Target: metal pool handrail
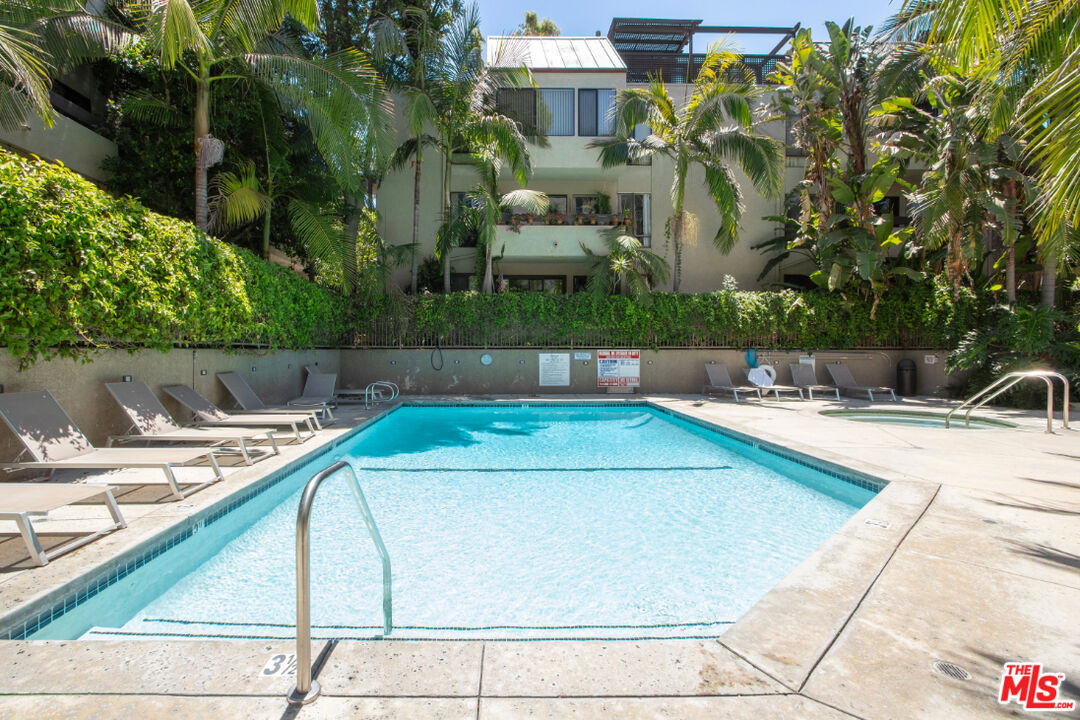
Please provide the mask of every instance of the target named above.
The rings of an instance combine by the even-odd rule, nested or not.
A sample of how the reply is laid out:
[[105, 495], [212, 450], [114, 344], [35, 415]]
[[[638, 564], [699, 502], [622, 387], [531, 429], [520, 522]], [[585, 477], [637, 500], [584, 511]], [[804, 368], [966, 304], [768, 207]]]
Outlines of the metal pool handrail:
[[[1063, 384], [1064, 393], [1063, 402], [1063, 428], [1069, 430], [1069, 397], [1070, 387], [1068, 379], [1062, 374], [1055, 371], [1040, 370], [1012, 372], [1002, 376], [966, 400], [960, 405], [947, 413], [945, 419], [945, 427], [949, 429], [951, 416], [960, 410], [971, 404], [965, 415], [965, 427], [969, 427], [972, 413], [980, 407], [989, 402], [1023, 380], [1033, 378], [1042, 378], [1047, 386], [1047, 433], [1053, 433], [1053, 385], [1052, 378], [1060, 379]], [[978, 403], [971, 405], [976, 399], [980, 399]], [[987, 394], [994, 390], [993, 394]]]
[[390, 635], [392, 628], [392, 604], [390, 559], [354, 471], [350, 464], [344, 461], [338, 461], [313, 476], [306, 485], [298, 508], [296, 530], [296, 587], [297, 609], [296, 638], [297, 684], [287, 696], [288, 702], [294, 705], [303, 705], [313, 701], [319, 696], [320, 684], [312, 678], [310, 611], [310, 592], [309, 531], [311, 507], [322, 481], [341, 470], [348, 470], [350, 478], [349, 486], [357, 502], [365, 524], [381, 558], [383, 573], [383, 597], [384, 635]]

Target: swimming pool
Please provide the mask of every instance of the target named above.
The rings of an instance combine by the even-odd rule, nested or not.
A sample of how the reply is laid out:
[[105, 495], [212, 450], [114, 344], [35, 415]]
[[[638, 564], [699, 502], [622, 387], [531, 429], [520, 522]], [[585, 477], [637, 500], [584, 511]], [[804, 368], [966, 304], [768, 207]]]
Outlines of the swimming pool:
[[[208, 516], [185, 538], [31, 633], [33, 639], [114, 638], [288, 638], [294, 636], [294, 530], [298, 498], [309, 476], [342, 457], [354, 465], [393, 562], [395, 638], [551, 639], [555, 638], [698, 637], [719, 635], [874, 495], [874, 483], [818, 467], [794, 454], [748, 443], [649, 406], [497, 406], [401, 407], [233, 509]], [[381, 568], [343, 477], [323, 484], [312, 515], [312, 633], [314, 637], [381, 637]]]

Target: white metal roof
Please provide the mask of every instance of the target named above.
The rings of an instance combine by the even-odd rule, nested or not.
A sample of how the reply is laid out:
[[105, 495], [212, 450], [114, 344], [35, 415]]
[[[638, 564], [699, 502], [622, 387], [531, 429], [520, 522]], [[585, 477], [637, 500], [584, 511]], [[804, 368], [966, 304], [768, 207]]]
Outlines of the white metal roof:
[[610, 41], [605, 37], [586, 36], [580, 37], [548, 36], [489, 36], [487, 42], [487, 64], [496, 67], [510, 67], [524, 65], [532, 70], [603, 71], [626, 72], [626, 65]]

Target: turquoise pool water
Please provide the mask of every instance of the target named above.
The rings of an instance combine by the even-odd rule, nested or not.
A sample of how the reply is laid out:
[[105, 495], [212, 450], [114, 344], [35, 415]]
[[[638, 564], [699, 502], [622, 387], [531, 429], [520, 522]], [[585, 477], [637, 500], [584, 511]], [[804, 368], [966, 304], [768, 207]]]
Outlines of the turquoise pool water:
[[[713, 637], [733, 622], [872, 497], [873, 491], [647, 407], [402, 407], [216, 521], [39, 630], [32, 638], [245, 637], [293, 637], [295, 617], [294, 522], [301, 489], [312, 474], [341, 458], [353, 463], [393, 563], [394, 638]], [[375, 637], [381, 635], [381, 566], [343, 477], [328, 480], [320, 491], [312, 517], [312, 621], [314, 637]]]

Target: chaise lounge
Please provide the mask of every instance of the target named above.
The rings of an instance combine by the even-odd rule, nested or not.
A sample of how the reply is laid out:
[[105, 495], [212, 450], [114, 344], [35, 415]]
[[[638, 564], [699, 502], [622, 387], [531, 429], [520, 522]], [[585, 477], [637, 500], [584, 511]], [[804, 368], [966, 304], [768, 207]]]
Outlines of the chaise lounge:
[[[191, 411], [200, 419], [196, 422], [199, 426], [214, 427], [288, 427], [299, 444], [315, 436], [314, 421], [311, 412], [274, 413], [261, 413], [248, 415], [232, 414], [226, 413], [192, 389], [185, 385], [170, 385], [163, 388], [165, 392]], [[305, 437], [301, 432], [301, 428], [306, 426], [308, 433]]]
[[322, 408], [302, 411], [290, 406], [270, 406], [266, 405], [242, 375], [233, 371], [216, 373], [217, 379], [223, 384], [241, 410], [233, 413], [237, 415], [252, 414], [270, 414], [310, 412], [315, 428], [322, 429], [318, 415], [323, 414], [329, 414], [329, 408]]
[[[249, 466], [257, 461], [280, 453], [270, 428], [243, 428], [182, 427], [175, 421], [148, 386], [140, 382], [124, 382], [119, 383], [106, 383], [106, 388], [123, 410], [131, 422], [134, 433], [110, 436], [109, 443], [134, 441], [196, 443], [221, 448], [225, 445], [233, 445]], [[267, 440], [273, 449], [248, 448], [248, 443]]]
[[835, 386], [823, 385], [818, 383], [813, 365], [801, 363], [791, 363], [789, 366], [794, 384], [802, 388], [808, 392], [810, 400], [814, 400], [814, 391], [824, 394], [829, 393], [835, 393], [836, 400], [840, 401], [840, 389]]
[[883, 394], [888, 393], [893, 401], [897, 400], [893, 389], [881, 386], [866, 386], [858, 385], [847, 366], [843, 363], [826, 363], [826, 368], [835, 384], [844, 395], [856, 397], [866, 395], [871, 402], [875, 402], [874, 393]]
[[[47, 483], [1, 483], [0, 488], [0, 520], [9, 520], [15, 522], [32, 560], [41, 567], [54, 558], [82, 546], [96, 539], [126, 526], [110, 487], [106, 485]], [[43, 549], [31, 521], [31, 516], [43, 516], [54, 510], [70, 505], [95, 499], [100, 497], [112, 516], [113, 524], [85, 536], [74, 539], [47, 551]]]
[[[176, 499], [183, 499], [185, 495], [224, 479], [212, 448], [95, 448], [47, 390], [0, 394], [0, 415], [25, 447], [22, 454], [29, 454], [34, 460], [0, 463], [0, 469], [110, 469], [145, 468], [162, 470], [165, 482]], [[215, 478], [198, 484], [186, 492], [181, 491], [173, 469], [200, 461], [209, 461]], [[152, 485], [161, 483], [147, 478], [130, 479], [121, 477], [111, 477], [110, 484]]]
[[739, 393], [756, 395], [758, 400], [762, 400], [761, 388], [753, 385], [736, 386], [731, 380], [726, 366], [719, 364], [706, 364], [705, 369], [707, 376], [707, 382], [703, 387], [702, 393], [707, 395], [715, 391], [731, 392], [734, 397], [735, 401], [739, 402]]

